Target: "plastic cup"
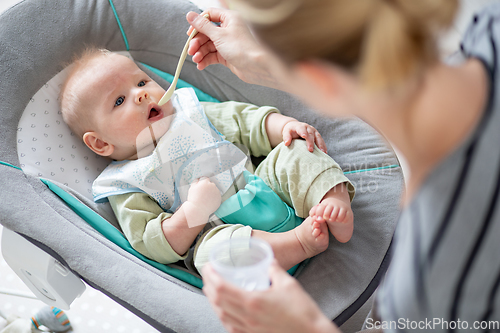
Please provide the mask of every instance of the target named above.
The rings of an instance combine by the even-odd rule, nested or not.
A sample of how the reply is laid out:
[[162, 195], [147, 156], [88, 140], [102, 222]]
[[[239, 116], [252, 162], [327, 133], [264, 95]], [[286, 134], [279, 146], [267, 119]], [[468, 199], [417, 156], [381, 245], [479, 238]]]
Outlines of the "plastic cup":
[[271, 246], [265, 241], [255, 238], [248, 239], [231, 239], [223, 242], [215, 246], [210, 253], [210, 262], [215, 271], [227, 281], [232, 284], [249, 291], [256, 290], [264, 290], [270, 287], [269, 268], [274, 257]]

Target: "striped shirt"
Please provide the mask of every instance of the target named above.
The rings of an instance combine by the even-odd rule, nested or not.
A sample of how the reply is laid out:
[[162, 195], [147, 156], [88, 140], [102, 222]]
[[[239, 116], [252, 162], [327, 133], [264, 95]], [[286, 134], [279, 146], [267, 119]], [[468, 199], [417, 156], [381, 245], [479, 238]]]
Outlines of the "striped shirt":
[[378, 308], [382, 319], [380, 323], [385, 331], [407, 332], [424, 330], [449, 332], [462, 331], [500, 331], [500, 137], [500, 75], [499, 71], [500, 49], [500, 4], [494, 4], [475, 16], [464, 37], [461, 46], [461, 53], [466, 58], [475, 57], [483, 63], [489, 76], [489, 93], [487, 106], [477, 127], [464, 143], [434, 169], [406, 209], [402, 212], [395, 236], [392, 261], [383, 284], [378, 292]]

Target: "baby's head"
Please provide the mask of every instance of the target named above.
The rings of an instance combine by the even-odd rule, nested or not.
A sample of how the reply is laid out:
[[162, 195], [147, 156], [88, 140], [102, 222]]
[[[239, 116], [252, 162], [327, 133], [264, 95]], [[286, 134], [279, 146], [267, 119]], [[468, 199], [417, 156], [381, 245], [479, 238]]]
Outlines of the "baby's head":
[[[61, 107], [64, 121], [68, 124], [74, 134], [82, 138], [86, 145], [97, 154], [117, 160], [131, 159], [136, 158], [139, 149], [143, 149], [137, 145], [139, 134], [156, 122], [174, 113], [173, 107], [170, 101], [160, 107], [157, 103], [166, 91], [154, 81], [131, 60], [124, 56], [100, 49], [88, 49], [74, 62], [72, 70], [61, 91]], [[159, 138], [163, 133], [158, 134], [154, 132]]]

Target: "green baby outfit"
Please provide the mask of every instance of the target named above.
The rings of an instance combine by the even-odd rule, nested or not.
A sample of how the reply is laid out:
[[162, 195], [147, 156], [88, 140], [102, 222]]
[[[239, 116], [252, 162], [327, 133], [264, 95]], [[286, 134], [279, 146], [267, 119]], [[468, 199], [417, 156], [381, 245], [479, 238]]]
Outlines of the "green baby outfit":
[[[308, 151], [304, 140], [295, 140], [287, 147], [282, 143], [272, 149], [265, 129], [265, 119], [271, 113], [280, 111], [271, 107], [259, 107], [245, 103], [231, 102], [221, 103], [202, 103], [206, 116], [217, 130], [230, 142], [245, 146], [254, 157], [267, 156], [252, 175], [249, 171], [243, 171], [244, 184], [235, 195], [226, 198], [215, 214], [222, 221], [211, 221], [204, 229], [193, 247], [194, 251], [193, 262], [199, 272], [208, 259], [208, 253], [213, 246], [228, 238], [250, 238], [253, 228], [273, 232], [283, 232], [295, 228], [307, 216], [310, 209], [319, 202], [331, 188], [341, 183], [346, 183], [352, 198], [354, 189], [337, 164], [327, 155], [316, 148], [313, 153]], [[155, 200], [146, 193], [137, 192], [116, 195], [107, 197], [125, 235], [133, 247], [143, 255], [158, 262], [166, 264], [186, 259], [187, 254], [181, 255], [174, 252], [163, 235], [161, 224], [172, 215], [161, 208]]]

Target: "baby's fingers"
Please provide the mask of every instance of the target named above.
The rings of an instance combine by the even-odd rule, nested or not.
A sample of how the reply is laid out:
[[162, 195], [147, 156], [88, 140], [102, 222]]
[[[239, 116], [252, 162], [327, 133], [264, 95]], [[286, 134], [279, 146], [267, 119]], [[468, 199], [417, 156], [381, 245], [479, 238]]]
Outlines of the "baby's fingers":
[[200, 177], [197, 181], [201, 183], [202, 182], [206, 182], [211, 183], [210, 179], [208, 177], [204, 176]]
[[315, 138], [315, 142], [319, 149], [325, 153], [327, 153], [327, 147], [325, 142], [321, 135], [318, 131], [315, 131], [315, 135], [314, 133]]
[[305, 131], [300, 134], [301, 137], [306, 140], [307, 146], [309, 151], [312, 152], [314, 151], [315, 139], [315, 134], [316, 130], [312, 127], [311, 126], [307, 126], [305, 129]]
[[287, 132], [291, 135], [296, 138], [301, 138], [307, 141], [308, 151], [312, 152], [314, 148], [314, 128], [304, 123], [298, 122], [291, 122], [292, 125], [290, 127]]
[[285, 145], [285, 146], [289, 146], [291, 143], [293, 139], [293, 138], [290, 132], [288, 131], [284, 131], [283, 134], [283, 141]]

